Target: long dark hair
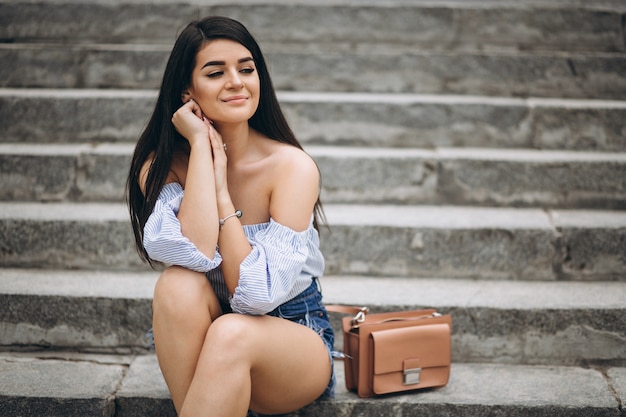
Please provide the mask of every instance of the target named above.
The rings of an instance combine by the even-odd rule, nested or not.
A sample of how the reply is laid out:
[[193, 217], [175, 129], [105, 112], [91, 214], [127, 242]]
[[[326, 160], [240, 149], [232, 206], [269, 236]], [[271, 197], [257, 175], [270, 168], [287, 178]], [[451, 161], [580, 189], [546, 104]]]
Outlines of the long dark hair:
[[[143, 260], [154, 266], [154, 261], [150, 259], [143, 246], [143, 229], [167, 178], [175, 151], [185, 149], [187, 141], [178, 133], [171, 122], [171, 117], [182, 104], [181, 97], [182, 92], [191, 85], [192, 72], [196, 62], [196, 55], [206, 42], [217, 39], [225, 39], [238, 42], [250, 51], [254, 60], [260, 81], [260, 98], [258, 108], [249, 121], [249, 126], [255, 130], [274, 140], [303, 149], [288, 124], [280, 107], [263, 55], [257, 42], [246, 28], [240, 23], [230, 18], [214, 16], [191, 22], [178, 36], [167, 63], [154, 111], [136, 146], [131, 165], [127, 183], [127, 198], [137, 251]], [[139, 186], [141, 168], [152, 153], [152, 160], [145, 184], [145, 197]], [[318, 224], [324, 217], [319, 197], [314, 209], [314, 224], [317, 229]]]

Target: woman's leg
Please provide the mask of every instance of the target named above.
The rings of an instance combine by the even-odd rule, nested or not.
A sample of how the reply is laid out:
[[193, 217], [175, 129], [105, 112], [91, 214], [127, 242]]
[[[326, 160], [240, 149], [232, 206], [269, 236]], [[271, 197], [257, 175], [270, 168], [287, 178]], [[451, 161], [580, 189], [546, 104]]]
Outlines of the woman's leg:
[[221, 315], [221, 308], [218, 299], [205, 275], [179, 267], [170, 267], [164, 271], [158, 280], [155, 289], [153, 303], [153, 329], [157, 356], [161, 370], [169, 389], [176, 410], [180, 412], [195, 371], [200, 353], [209, 327], [214, 320]]
[[320, 336], [307, 327], [284, 319], [267, 316], [251, 316], [236, 314], [227, 314], [216, 320], [209, 329], [192, 382], [180, 414], [181, 417], [228, 417], [245, 416], [248, 408], [264, 414], [286, 413], [301, 408], [318, 398], [324, 391], [331, 377], [331, 363], [328, 351]]

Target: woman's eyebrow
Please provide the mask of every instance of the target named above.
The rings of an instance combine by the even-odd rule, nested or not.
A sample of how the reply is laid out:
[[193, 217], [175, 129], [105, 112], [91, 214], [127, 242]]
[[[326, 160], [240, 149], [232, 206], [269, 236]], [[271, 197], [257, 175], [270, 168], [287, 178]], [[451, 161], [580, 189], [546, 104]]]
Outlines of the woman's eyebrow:
[[[210, 66], [222, 66], [226, 65], [226, 61], [210, 61], [206, 63], [205, 63], [202, 68], [204, 68]], [[253, 61], [253, 57], [244, 57], [246, 58], [242, 58], [237, 61], [239, 63], [243, 63], [251, 61]]]

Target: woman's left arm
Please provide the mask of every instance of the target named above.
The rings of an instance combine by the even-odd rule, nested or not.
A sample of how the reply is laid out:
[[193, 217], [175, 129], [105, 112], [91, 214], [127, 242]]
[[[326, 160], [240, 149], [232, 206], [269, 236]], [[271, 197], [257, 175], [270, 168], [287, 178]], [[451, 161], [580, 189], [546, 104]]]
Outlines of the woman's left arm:
[[[319, 250], [319, 240], [312, 224], [313, 212], [318, 192], [319, 173], [313, 161], [305, 153], [299, 155], [290, 155], [285, 164], [278, 164], [276, 172], [277, 177], [270, 198], [270, 221], [267, 228], [257, 231], [251, 239], [253, 246], [248, 256], [238, 265], [237, 276], [238, 282], [230, 302], [231, 307], [235, 312], [249, 314], [265, 314], [274, 309], [294, 295], [294, 286], [301, 286], [303, 277], [322, 276], [324, 265], [323, 258]], [[225, 263], [229, 258], [224, 255]]]
[[[280, 160], [273, 176], [269, 205], [269, 213], [272, 220], [296, 232], [304, 232], [309, 227], [314, 207], [318, 197], [319, 173], [314, 161], [304, 152], [296, 148], [284, 148], [282, 152], [288, 152]], [[243, 232], [238, 219], [234, 218], [228, 220], [224, 225], [219, 238], [220, 252], [223, 258], [222, 265], [222, 271], [230, 294], [234, 294], [239, 284], [240, 272], [240, 266], [253, 250]], [[218, 188], [218, 206], [221, 218], [234, 212], [234, 208], [227, 192], [222, 199]], [[216, 160], [216, 169], [219, 164]]]
[[[219, 252], [222, 257], [221, 269], [229, 293], [233, 294], [238, 284], [239, 278], [239, 265], [250, 253], [252, 249], [238, 217], [232, 216], [236, 211], [228, 189], [227, 172], [227, 158], [222, 137], [213, 126], [209, 126], [209, 138], [212, 146], [217, 208], [219, 220], [231, 215], [219, 228], [218, 240]], [[228, 258], [228, 262], [223, 261], [224, 255]]]

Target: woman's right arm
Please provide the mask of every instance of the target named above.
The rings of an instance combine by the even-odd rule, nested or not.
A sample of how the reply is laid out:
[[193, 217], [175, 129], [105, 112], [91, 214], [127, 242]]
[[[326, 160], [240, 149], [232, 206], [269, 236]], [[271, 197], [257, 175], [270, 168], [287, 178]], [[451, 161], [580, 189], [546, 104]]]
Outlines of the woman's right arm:
[[184, 187], [185, 191], [178, 216], [181, 226], [182, 234], [186, 237], [205, 255], [210, 258], [215, 257], [219, 230], [219, 219], [217, 209], [215, 182], [211, 147], [208, 130], [209, 121], [203, 120], [202, 113], [198, 105], [192, 100], [180, 108], [173, 116], [172, 122], [181, 135], [187, 139], [191, 149], [185, 175]]
[[154, 260], [169, 265], [176, 265], [199, 272], [205, 272], [217, 268], [221, 263], [222, 259], [218, 251], [210, 258], [203, 253], [185, 236], [181, 232], [181, 225], [177, 216], [179, 212], [184, 192], [182, 186], [177, 182], [166, 183], [161, 191], [151, 214], [146, 221], [143, 231], [143, 245], [149, 257]]
[[[201, 120], [201, 113], [195, 102], [190, 101], [179, 109], [173, 116], [172, 121], [177, 130], [188, 140], [191, 149], [188, 159], [181, 161], [180, 157], [174, 156], [172, 166], [165, 183], [178, 182], [185, 190], [183, 199], [181, 187], [181, 198], [171, 207], [171, 201], [165, 201], [155, 206], [155, 212], [151, 217], [163, 217], [163, 213], [156, 213], [157, 206], [162, 209], [173, 210], [175, 217], [177, 232], [194, 245], [205, 257], [212, 259], [216, 256], [216, 252], [219, 223], [217, 209], [214, 174], [211, 147], [208, 137], [208, 122]], [[145, 183], [151, 162], [151, 159], [144, 163], [140, 176], [140, 183], [141, 189], [145, 194]], [[155, 239], [164, 238], [157, 236], [151, 236]], [[152, 224], [159, 222], [154, 218]], [[163, 243], [168, 243], [167, 238]]]

